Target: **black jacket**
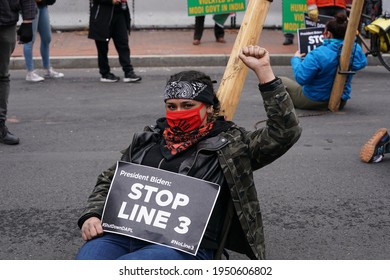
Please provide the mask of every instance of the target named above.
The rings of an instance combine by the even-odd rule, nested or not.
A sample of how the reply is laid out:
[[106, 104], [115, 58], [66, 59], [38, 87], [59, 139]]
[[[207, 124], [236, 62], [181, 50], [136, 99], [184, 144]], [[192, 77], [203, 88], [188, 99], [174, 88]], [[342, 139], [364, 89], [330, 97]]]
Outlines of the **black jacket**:
[[[300, 138], [301, 130], [292, 101], [281, 82], [278, 78], [272, 86], [261, 86], [264, 106], [269, 118], [265, 127], [252, 131], [248, 131], [235, 125], [218, 135], [199, 142], [196, 146], [196, 151], [180, 164], [178, 173], [185, 175], [220, 183], [223, 179], [220, 172], [214, 172], [222, 168], [222, 172], [230, 191], [230, 204], [225, 218], [223, 236], [221, 240], [220, 249], [224, 248], [245, 254], [252, 259], [265, 259], [265, 253], [263, 225], [258, 197], [254, 182], [253, 171], [263, 167], [280, 157]], [[78, 222], [80, 229], [87, 218], [94, 217], [101, 217], [106, 199], [115, 171], [115, 164], [113, 166], [99, 175], [96, 185]], [[135, 134], [132, 142], [128, 149], [124, 151], [121, 160], [136, 163], [141, 163], [147, 151], [161, 140], [161, 132], [157, 126], [145, 128], [143, 132]], [[220, 253], [216, 252], [216, 258], [220, 258]]]
[[18, 21], [20, 13], [24, 20], [34, 20], [36, 13], [36, 5], [34, 0], [22, 0], [18, 1], [14, 0], [0, 0], [0, 26], [7, 26], [16, 25]]
[[[90, 10], [89, 31], [88, 38], [93, 39], [99, 41], [107, 41], [111, 38], [111, 34], [110, 27], [114, 13], [114, 5], [112, 4], [112, 0], [90, 0]], [[127, 4], [126, 7], [126, 11], [124, 11], [126, 18], [126, 26], [128, 31], [130, 31], [130, 12]]]

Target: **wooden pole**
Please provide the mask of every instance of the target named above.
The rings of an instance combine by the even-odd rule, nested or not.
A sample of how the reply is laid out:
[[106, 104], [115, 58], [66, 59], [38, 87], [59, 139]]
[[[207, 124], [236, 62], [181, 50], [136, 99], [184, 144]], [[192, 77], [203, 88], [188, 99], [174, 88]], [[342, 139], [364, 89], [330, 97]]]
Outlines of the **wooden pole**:
[[241, 94], [247, 73], [247, 68], [241, 61], [238, 56], [239, 53], [243, 47], [250, 45], [256, 45], [259, 39], [272, 0], [250, 0], [247, 7], [239, 32], [237, 36], [226, 68], [219, 88], [217, 94], [218, 97], [221, 103], [221, 115], [225, 115], [226, 119], [231, 120], [235, 113]]
[[340, 58], [339, 66], [339, 70], [336, 75], [333, 85], [328, 107], [332, 112], [338, 111], [340, 105], [340, 101], [344, 88], [347, 77], [347, 75], [342, 73], [348, 72], [350, 61], [351, 55], [360, 19], [364, 2], [364, 0], [354, 0], [352, 4], [351, 10], [345, 37]]

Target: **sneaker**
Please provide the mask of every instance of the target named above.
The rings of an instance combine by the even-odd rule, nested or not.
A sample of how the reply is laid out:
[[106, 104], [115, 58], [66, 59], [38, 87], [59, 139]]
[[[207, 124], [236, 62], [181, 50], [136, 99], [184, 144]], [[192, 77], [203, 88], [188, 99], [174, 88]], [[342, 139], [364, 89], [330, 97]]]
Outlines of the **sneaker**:
[[39, 75], [34, 71], [28, 71], [26, 78], [26, 81], [33, 82], [39, 82], [44, 81], [44, 78]]
[[386, 145], [390, 143], [390, 137], [387, 131], [387, 129], [383, 128], [379, 128], [375, 133], [362, 147], [360, 151], [360, 157], [361, 161], [368, 163], [372, 162], [375, 163], [382, 161], [385, 153]]
[[131, 83], [141, 81], [142, 79], [141, 77], [137, 75], [133, 72], [127, 72], [129, 73], [125, 73], [125, 78], [124, 76], [123, 82], [127, 83]]
[[4, 124], [0, 126], [0, 143], [2, 143], [8, 145], [15, 145], [19, 144], [19, 138], [15, 136], [10, 132], [9, 131], [7, 127]]
[[64, 77], [64, 74], [59, 72], [53, 71], [55, 70], [51, 67], [48, 69], [46, 69], [46, 72], [44, 76], [46, 78], [60, 78]]
[[109, 73], [107, 74], [102, 76], [100, 79], [101, 82], [112, 83], [117, 82], [121, 79], [120, 78], [111, 73]]

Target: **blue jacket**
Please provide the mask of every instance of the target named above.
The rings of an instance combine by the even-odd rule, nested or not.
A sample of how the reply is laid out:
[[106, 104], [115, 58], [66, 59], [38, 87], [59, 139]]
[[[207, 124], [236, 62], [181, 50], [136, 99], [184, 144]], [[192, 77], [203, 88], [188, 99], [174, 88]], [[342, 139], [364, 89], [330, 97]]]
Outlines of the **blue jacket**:
[[[291, 59], [291, 63], [295, 79], [302, 87], [304, 95], [308, 98], [314, 101], [327, 101], [329, 100], [335, 76], [337, 72], [339, 63], [339, 57], [341, 53], [341, 49], [344, 41], [337, 39], [325, 39], [322, 45], [308, 53], [304, 59], [298, 57], [294, 57]], [[351, 61], [350, 65], [353, 72], [364, 68], [367, 64], [366, 56], [359, 45], [355, 43], [351, 56]], [[352, 75], [348, 75], [343, 93], [341, 99], [346, 100], [350, 99]]]

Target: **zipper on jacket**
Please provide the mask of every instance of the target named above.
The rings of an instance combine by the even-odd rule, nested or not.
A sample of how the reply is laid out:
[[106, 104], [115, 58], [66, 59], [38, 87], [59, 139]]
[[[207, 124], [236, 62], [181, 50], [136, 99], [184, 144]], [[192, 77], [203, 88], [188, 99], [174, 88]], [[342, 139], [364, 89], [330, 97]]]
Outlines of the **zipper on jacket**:
[[225, 138], [221, 139], [222, 142], [226, 142], [221, 145], [220, 145], [216, 148], [210, 148], [206, 149], [206, 148], [199, 149], [196, 153], [195, 158], [192, 165], [190, 167], [188, 172], [189, 174], [191, 170], [192, 172], [192, 169], [195, 163], [200, 152], [204, 150], [211, 151], [217, 151], [224, 147], [228, 144], [229, 144], [229, 141]]
[[100, 10], [100, 3], [97, 8], [97, 10], [95, 14], [95, 20], [96, 20]]
[[160, 169], [162, 168], [160, 168], [162, 163], [164, 162], [164, 158], [162, 158], [159, 163], [157, 168]]

